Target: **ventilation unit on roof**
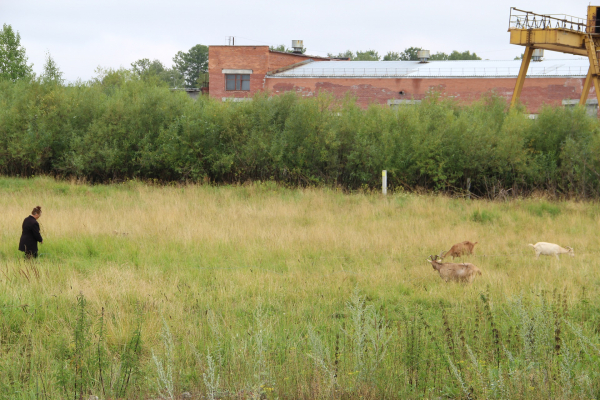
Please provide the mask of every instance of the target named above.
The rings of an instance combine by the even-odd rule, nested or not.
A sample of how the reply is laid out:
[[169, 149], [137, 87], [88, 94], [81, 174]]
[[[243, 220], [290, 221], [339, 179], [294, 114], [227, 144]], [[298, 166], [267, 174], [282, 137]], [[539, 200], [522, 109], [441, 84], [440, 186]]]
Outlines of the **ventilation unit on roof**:
[[302, 54], [303, 50], [303, 40], [292, 40], [292, 45], [293, 53], [298, 54]]
[[532, 55], [532, 61], [534, 61], [538, 62], [543, 60], [544, 52], [544, 50], [542, 49], [534, 49]]
[[422, 63], [427, 63], [430, 57], [430, 51], [428, 50], [420, 50], [417, 52], [417, 56], [419, 60]]

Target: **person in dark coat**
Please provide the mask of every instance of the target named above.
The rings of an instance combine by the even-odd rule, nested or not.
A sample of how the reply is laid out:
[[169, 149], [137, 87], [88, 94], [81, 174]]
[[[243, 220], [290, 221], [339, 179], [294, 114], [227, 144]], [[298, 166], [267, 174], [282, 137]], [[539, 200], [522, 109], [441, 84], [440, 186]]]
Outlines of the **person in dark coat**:
[[20, 239], [19, 248], [20, 251], [24, 252], [27, 258], [37, 258], [38, 252], [37, 242], [43, 243], [43, 239], [40, 233], [40, 227], [37, 220], [41, 215], [41, 207], [37, 205], [33, 210], [30, 216], [29, 216], [23, 221], [22, 228], [22, 234]]

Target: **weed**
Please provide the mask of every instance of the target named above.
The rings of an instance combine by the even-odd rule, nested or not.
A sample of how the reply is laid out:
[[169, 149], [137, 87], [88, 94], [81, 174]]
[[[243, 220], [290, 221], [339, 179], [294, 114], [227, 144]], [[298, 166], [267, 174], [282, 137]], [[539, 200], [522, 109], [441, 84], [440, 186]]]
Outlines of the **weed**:
[[203, 380], [206, 387], [207, 393], [206, 397], [210, 400], [215, 400], [219, 398], [220, 390], [220, 379], [217, 364], [216, 366], [215, 361], [209, 351], [206, 356], [207, 367], [206, 368], [206, 372], [203, 373]]
[[72, 361], [74, 366], [74, 385], [73, 390], [75, 394], [75, 398], [81, 399], [86, 393], [89, 383], [86, 368], [86, 357], [88, 348], [90, 345], [89, 330], [89, 321], [86, 312], [86, 299], [81, 291], [77, 298], [77, 316], [74, 334], [74, 349], [72, 357]]
[[309, 325], [308, 330], [308, 338], [310, 345], [311, 352], [308, 355], [314, 362], [315, 369], [321, 374], [325, 385], [320, 394], [325, 398], [330, 398], [332, 395], [337, 382], [337, 361], [338, 354], [336, 350], [335, 359], [332, 363], [332, 360], [329, 349], [323, 342], [315, 330], [313, 326]]
[[163, 347], [163, 356], [156, 355], [153, 349], [152, 352], [152, 357], [157, 371], [156, 388], [159, 395], [163, 398], [171, 400], [175, 398], [173, 373], [174, 365], [174, 345], [171, 332], [166, 320], [163, 317], [163, 326], [160, 337]]
[[354, 371], [356, 371], [356, 380], [357, 384], [373, 379], [373, 373], [378, 367], [385, 357], [387, 350], [387, 344], [391, 338], [386, 321], [374, 308], [372, 305], [367, 305], [363, 296], [360, 296], [359, 288], [355, 288], [350, 299], [346, 304], [347, 309], [352, 323], [351, 328], [345, 331], [346, 335], [351, 339], [353, 347], [354, 361]]
[[140, 359], [142, 348], [142, 343], [141, 310], [138, 310], [138, 315], [135, 328], [130, 339], [126, 344], [123, 352], [121, 355], [121, 362], [119, 370], [119, 373], [115, 379], [114, 390], [117, 397], [125, 397], [131, 384], [135, 381], [140, 372]]

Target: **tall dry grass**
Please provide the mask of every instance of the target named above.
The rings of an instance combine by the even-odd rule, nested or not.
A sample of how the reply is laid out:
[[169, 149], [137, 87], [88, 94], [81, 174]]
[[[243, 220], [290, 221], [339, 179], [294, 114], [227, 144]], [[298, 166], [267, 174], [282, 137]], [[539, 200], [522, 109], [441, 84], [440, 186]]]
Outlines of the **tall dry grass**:
[[[42, 178], [25, 180], [0, 178], [0, 352], [0, 398], [55, 398], [71, 394], [73, 387], [58, 384], [60, 372], [72, 373], [75, 348], [73, 337], [77, 324], [76, 297], [83, 293], [90, 326], [85, 332], [90, 343], [83, 358], [93, 360], [93, 344], [98, 342], [97, 321], [103, 308], [108, 371], [102, 384], [92, 361], [86, 361], [89, 392], [109, 399], [111, 381], [117, 380], [125, 346], [141, 321], [143, 345], [136, 375], [126, 397], [169, 396], [154, 384], [161, 375], [152, 357], [173, 364], [173, 391], [236, 398], [359, 398], [450, 396], [455, 397], [482, 396], [464, 392], [452, 369], [453, 362], [469, 360], [467, 350], [450, 352], [451, 364], [434, 347], [434, 336], [427, 336], [428, 325], [435, 335], [444, 331], [442, 309], [446, 313], [451, 337], [468, 345], [484, 357], [493, 346], [484, 336], [493, 330], [487, 326], [481, 295], [485, 296], [499, 324], [505, 346], [518, 346], [510, 339], [524, 324], [515, 307], [520, 300], [528, 311], [544, 313], [559, 306], [556, 322], [568, 317], [594, 344], [599, 342], [600, 311], [596, 306], [600, 277], [596, 233], [600, 217], [600, 206], [594, 203], [550, 202], [541, 199], [489, 202], [397, 193], [385, 197], [375, 193], [344, 194], [330, 189], [290, 190], [268, 183], [228, 187], [198, 186], [153, 186], [134, 182], [104, 186], [88, 186]], [[357, 290], [391, 337], [384, 360], [368, 381], [353, 369], [358, 328], [351, 327], [353, 311], [347, 305]], [[466, 258], [484, 273], [470, 286], [443, 283], [425, 259], [463, 240], [479, 241], [474, 256]], [[35, 205], [42, 205], [41, 227], [44, 239], [39, 260], [25, 262], [17, 249], [21, 223]], [[421, 342], [433, 376], [413, 385], [411, 364], [404, 359], [408, 346]], [[528, 243], [552, 241], [575, 249], [576, 257], [536, 259]], [[522, 397], [561, 396], [555, 387], [525, 380], [515, 391], [534, 386], [536, 390]], [[563, 323], [562, 332], [567, 347], [581, 342]], [[560, 372], [560, 357], [539, 368]], [[174, 342], [174, 359], [169, 362], [167, 337]], [[336, 370], [335, 385], [323, 372]], [[573, 388], [572, 399], [589, 392]], [[330, 354], [330, 369], [326, 368], [324, 346]], [[577, 372], [592, 367], [581, 359]], [[473, 372], [457, 364], [463, 377]], [[584, 379], [574, 373], [564, 382]], [[474, 329], [480, 332], [479, 339], [470, 339]], [[476, 391], [488, 387], [471, 383]], [[425, 363], [414, 370], [424, 374]], [[600, 391], [597, 383], [588, 387]]]

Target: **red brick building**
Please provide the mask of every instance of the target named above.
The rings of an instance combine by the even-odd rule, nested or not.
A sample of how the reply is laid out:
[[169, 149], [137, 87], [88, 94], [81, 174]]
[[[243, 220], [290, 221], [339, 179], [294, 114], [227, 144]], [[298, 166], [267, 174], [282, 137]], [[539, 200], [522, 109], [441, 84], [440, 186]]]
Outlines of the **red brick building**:
[[[210, 96], [220, 99], [233, 98], [248, 98], [253, 96], [256, 92], [265, 90], [266, 74], [288, 66], [303, 62], [329, 61], [329, 58], [317, 57], [269, 50], [269, 46], [209, 46], [209, 90]], [[231, 86], [227, 88], [227, 77]]]
[[[520, 66], [520, 60], [500, 61], [433, 61], [429, 62], [407, 61], [343, 61], [311, 56], [272, 51], [266, 46], [209, 46], [209, 56], [210, 96], [221, 100], [250, 98], [259, 91], [267, 91], [274, 95], [292, 90], [304, 96], [313, 96], [320, 92], [330, 92], [337, 96], [344, 96], [349, 93], [355, 96], [359, 104], [365, 107], [373, 103], [392, 106], [417, 103], [433, 90], [466, 103], [479, 99], [483, 94], [494, 92], [510, 101]], [[572, 105], [580, 97], [589, 65], [587, 58], [574, 57], [567, 60], [546, 60], [531, 63], [521, 96], [521, 100], [531, 113], [536, 113], [543, 104], [560, 105]], [[593, 87], [587, 103], [594, 111], [598, 108]]]

